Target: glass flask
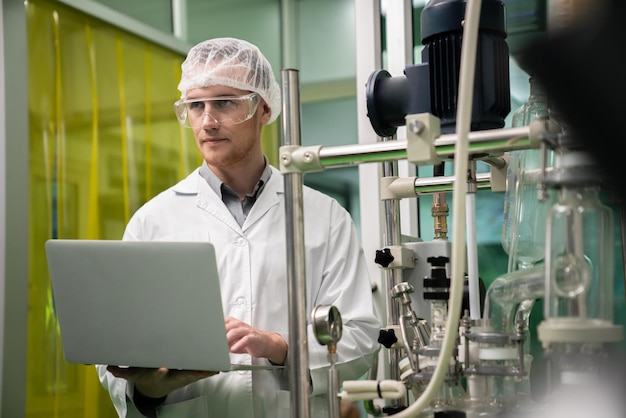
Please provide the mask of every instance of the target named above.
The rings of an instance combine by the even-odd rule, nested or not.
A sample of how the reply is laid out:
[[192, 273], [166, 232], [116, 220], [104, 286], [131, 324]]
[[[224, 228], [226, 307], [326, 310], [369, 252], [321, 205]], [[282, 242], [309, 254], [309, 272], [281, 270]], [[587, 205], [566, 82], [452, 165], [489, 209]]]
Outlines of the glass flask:
[[614, 258], [614, 219], [612, 210], [600, 200], [601, 179], [591, 158], [586, 152], [579, 150], [562, 151], [557, 148], [554, 177], [548, 180], [558, 188], [558, 202], [550, 209], [547, 219], [545, 267], [547, 276], [545, 289], [544, 320], [538, 327], [538, 336], [546, 350], [549, 371], [548, 392], [553, 401], [561, 394], [571, 395], [576, 392], [585, 391], [598, 386], [604, 371], [609, 370], [607, 344], [623, 341], [623, 328], [614, 324], [613, 297], [615, 267]]
[[[545, 319], [576, 318], [585, 320], [613, 322], [614, 242], [614, 223], [612, 210], [601, 202], [599, 185], [593, 183], [593, 178], [582, 173], [561, 186], [558, 192], [558, 202], [552, 206], [547, 216], [546, 251], [546, 271], [548, 275], [546, 290]], [[567, 166], [574, 161], [584, 162], [591, 158], [580, 151], [562, 157], [564, 167], [559, 170], [573, 172], [577, 169]]]
[[545, 290], [545, 278], [543, 266], [535, 266], [535, 267], [523, 270], [519, 270], [505, 274], [495, 279], [491, 284], [487, 290], [484, 305], [483, 317], [489, 319], [493, 332], [504, 333], [509, 333], [513, 332], [515, 310], [518, 305], [530, 301], [543, 298]]
[[[512, 151], [509, 156], [509, 167], [507, 171], [507, 186], [505, 194], [503, 213], [503, 222], [501, 240], [503, 248], [509, 256], [508, 272], [531, 267], [544, 258], [545, 216], [547, 210], [553, 202], [553, 197], [548, 195], [549, 202], [539, 199], [538, 191], [542, 180], [542, 158], [543, 150], [539, 149]], [[537, 118], [547, 118], [549, 114], [544, 90], [534, 78], [529, 78], [530, 94], [528, 100], [513, 114], [512, 127], [527, 126]], [[544, 163], [547, 169], [552, 165], [552, 152], [549, 151]]]
[[520, 151], [511, 151], [509, 155], [507, 168], [506, 185], [503, 210], [503, 221], [501, 233], [501, 245], [508, 256], [510, 253], [511, 241], [511, 233], [513, 226], [513, 221], [515, 217], [515, 199], [517, 195], [517, 178], [519, 171], [519, 167]]

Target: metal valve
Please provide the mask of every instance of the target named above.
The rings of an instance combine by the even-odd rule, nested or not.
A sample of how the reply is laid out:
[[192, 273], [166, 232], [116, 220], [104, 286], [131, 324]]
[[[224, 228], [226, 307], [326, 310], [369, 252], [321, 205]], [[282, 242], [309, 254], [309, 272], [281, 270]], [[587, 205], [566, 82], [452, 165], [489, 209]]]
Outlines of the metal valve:
[[336, 350], [337, 344], [341, 338], [343, 327], [341, 316], [338, 309], [332, 305], [320, 305], [313, 308], [312, 315], [313, 331], [319, 344], [328, 346], [328, 358], [330, 365], [328, 372], [329, 408], [329, 418], [340, 418], [339, 376], [336, 364], [338, 357]]

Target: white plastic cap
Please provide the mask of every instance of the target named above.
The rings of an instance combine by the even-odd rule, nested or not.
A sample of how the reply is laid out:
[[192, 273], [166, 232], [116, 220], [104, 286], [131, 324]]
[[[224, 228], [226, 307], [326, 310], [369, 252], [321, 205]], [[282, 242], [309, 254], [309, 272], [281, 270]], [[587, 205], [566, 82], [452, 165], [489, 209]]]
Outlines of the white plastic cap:
[[276, 120], [281, 110], [281, 103], [280, 88], [276, 80], [270, 63], [256, 46], [246, 41], [234, 38], [216, 38], [204, 41], [191, 48], [185, 60], [181, 65], [182, 73], [178, 88], [181, 93], [181, 98], [185, 99], [187, 92], [191, 89], [220, 85], [258, 93], [269, 106], [271, 111], [270, 123]]

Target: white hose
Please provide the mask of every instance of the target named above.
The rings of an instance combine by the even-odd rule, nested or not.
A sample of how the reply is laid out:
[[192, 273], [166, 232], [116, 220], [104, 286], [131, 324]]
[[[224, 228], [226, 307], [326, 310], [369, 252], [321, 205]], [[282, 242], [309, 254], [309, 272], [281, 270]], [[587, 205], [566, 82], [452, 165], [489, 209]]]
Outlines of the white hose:
[[466, 215], [465, 217], [467, 225], [467, 246], [468, 268], [469, 301], [470, 319], [477, 320], [481, 318], [480, 299], [480, 292], [478, 268], [477, 240], [476, 223], [476, 193], [466, 193]]
[[345, 381], [343, 384], [343, 390], [339, 394], [342, 400], [349, 402], [364, 400], [379, 399], [398, 399], [404, 397], [407, 389], [402, 382], [394, 380], [384, 380], [380, 381], [364, 380], [355, 380], [353, 381]]
[[440, 351], [438, 362], [432, 377], [421, 396], [407, 408], [393, 415], [395, 418], [416, 417], [430, 406], [431, 401], [437, 396], [448, 369], [449, 361], [456, 343], [458, 326], [463, 295], [463, 289], [465, 270], [465, 196], [467, 188], [466, 182], [468, 165], [468, 137], [471, 126], [472, 102], [475, 69], [476, 53], [481, 4], [481, 0], [468, 0], [466, 5], [462, 45], [456, 130], [458, 139], [455, 145], [454, 165], [455, 169], [455, 179], [453, 193], [453, 237], [451, 260], [451, 283], [449, 303], [449, 310], [446, 327], [447, 332]]

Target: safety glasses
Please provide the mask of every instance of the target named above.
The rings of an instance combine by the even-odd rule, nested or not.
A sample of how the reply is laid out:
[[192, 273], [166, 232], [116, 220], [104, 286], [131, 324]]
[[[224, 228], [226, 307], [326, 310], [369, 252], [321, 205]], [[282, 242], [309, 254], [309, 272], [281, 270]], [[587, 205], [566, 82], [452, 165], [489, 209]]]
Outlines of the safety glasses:
[[250, 94], [239, 96], [227, 96], [186, 99], [177, 101], [174, 105], [176, 116], [181, 125], [189, 128], [200, 127], [206, 116], [216, 123], [223, 126], [229, 126], [238, 124], [247, 121], [253, 116], [257, 109], [260, 102], [260, 98], [257, 93], [250, 93]]

